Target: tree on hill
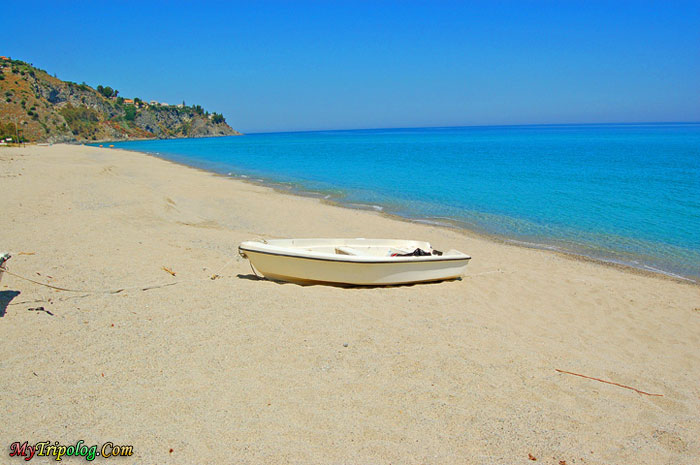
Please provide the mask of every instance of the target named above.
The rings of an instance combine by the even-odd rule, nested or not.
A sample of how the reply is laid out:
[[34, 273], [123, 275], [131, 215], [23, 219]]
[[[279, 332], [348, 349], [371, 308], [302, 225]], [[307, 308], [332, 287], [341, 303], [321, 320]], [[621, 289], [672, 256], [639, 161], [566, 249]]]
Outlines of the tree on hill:
[[13, 137], [11, 138], [16, 139], [17, 130], [16, 126], [12, 122], [8, 122], [4, 124], [0, 121], [0, 138]]
[[101, 84], [97, 86], [97, 91], [106, 98], [117, 97], [117, 96], [119, 92], [116, 90], [108, 86], [104, 88]]

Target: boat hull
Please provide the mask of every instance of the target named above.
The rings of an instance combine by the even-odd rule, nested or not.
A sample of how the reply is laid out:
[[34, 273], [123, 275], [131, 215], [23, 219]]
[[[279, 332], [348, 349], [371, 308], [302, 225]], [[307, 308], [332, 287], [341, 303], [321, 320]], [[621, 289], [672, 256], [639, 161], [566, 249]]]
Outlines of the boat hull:
[[388, 260], [367, 262], [336, 259], [322, 259], [241, 249], [241, 253], [250, 260], [252, 266], [268, 279], [282, 281], [301, 283], [324, 283], [362, 285], [390, 285], [448, 280], [457, 278], [463, 275], [469, 261], [469, 257], [407, 261]]

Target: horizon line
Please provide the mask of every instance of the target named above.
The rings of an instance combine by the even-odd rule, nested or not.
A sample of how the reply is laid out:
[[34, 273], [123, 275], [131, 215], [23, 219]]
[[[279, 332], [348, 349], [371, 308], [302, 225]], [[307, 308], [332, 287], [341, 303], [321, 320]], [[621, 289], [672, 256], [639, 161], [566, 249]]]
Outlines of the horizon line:
[[296, 133], [340, 132], [365, 131], [396, 130], [421, 129], [450, 129], [473, 128], [539, 127], [591, 126], [624, 126], [665, 125], [685, 125], [700, 124], [700, 121], [646, 121], [642, 122], [618, 122], [584, 123], [534, 123], [512, 124], [490, 124], [431, 126], [408, 126], [386, 127], [348, 128], [320, 129], [287, 130], [267, 131], [258, 131], [241, 133], [243, 135], [254, 135], [273, 134]]

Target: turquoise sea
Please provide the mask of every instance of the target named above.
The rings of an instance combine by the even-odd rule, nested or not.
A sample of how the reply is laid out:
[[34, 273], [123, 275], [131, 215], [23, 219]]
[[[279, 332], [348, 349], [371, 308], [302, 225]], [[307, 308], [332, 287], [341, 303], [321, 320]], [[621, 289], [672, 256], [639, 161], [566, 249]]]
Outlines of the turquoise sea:
[[412, 219], [467, 228], [536, 247], [552, 248], [692, 279], [700, 280], [700, 123], [663, 124], [571, 125], [388, 129], [252, 134], [238, 137], [118, 142], [115, 147], [151, 153], [160, 157], [235, 177], [242, 177], [301, 192], [323, 196], [350, 206], [374, 209]]

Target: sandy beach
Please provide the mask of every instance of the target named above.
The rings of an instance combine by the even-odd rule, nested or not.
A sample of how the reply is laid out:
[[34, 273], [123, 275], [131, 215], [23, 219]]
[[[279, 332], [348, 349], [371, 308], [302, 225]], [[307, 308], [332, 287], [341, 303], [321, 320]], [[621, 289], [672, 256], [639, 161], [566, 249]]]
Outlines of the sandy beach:
[[[9, 444], [17, 441], [133, 445], [134, 455], [114, 463], [479, 464], [624, 464], [687, 464], [700, 462], [700, 286], [503, 243], [469, 233], [392, 219], [373, 212], [348, 209], [197, 170], [138, 153], [81, 146], [0, 148], [1, 251], [10, 251], [9, 272], [78, 293], [48, 288], [5, 274], [0, 285], [0, 443], [6, 452], [3, 463], [20, 463], [19, 457], [7, 458]], [[311, 237], [379, 237], [429, 240], [437, 249], [458, 249], [474, 257], [463, 280], [433, 284], [382, 288], [346, 288], [281, 284], [257, 279], [246, 261], [237, 256], [238, 243], [252, 238]], [[617, 383], [657, 396], [556, 371], [560, 369]], [[55, 462], [52, 457], [33, 458], [33, 462]], [[83, 458], [63, 458], [74, 464]]]

